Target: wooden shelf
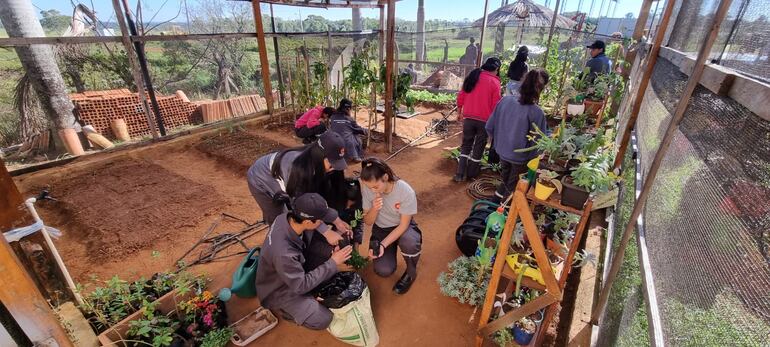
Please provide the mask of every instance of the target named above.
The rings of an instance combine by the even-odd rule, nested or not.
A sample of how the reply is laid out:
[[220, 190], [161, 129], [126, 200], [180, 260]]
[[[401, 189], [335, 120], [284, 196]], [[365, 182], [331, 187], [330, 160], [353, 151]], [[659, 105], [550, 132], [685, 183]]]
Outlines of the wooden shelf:
[[[538, 282], [528, 277], [522, 277], [521, 285], [533, 289], [540, 291], [545, 291], [546, 287]], [[502, 276], [515, 282], [518, 278], [518, 273], [511, 269], [509, 265], [506, 263], [503, 269]], [[563, 262], [556, 266], [556, 270], [554, 273], [557, 279], [561, 277], [562, 272], [564, 268], [564, 264]]]
[[550, 196], [548, 200], [542, 200], [537, 198], [534, 193], [534, 187], [528, 190], [527, 195], [526, 194], [527, 199], [537, 204], [556, 209], [566, 212], [578, 215], [582, 215], [584, 211], [582, 209], [578, 209], [568, 206], [562, 205], [560, 201], [561, 197], [560, 193], [556, 191]]

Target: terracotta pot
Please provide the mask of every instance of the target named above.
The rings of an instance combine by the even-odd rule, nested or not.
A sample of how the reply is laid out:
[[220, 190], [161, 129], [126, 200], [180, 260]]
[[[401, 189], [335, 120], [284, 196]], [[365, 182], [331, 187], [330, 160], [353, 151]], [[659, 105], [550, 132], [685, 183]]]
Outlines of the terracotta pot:
[[595, 116], [597, 116], [601, 110], [604, 102], [602, 101], [585, 100], [584, 103], [585, 109], [585, 113]]
[[68, 153], [74, 156], [84, 155], [83, 147], [79, 140], [77, 132], [72, 128], [58, 130], [58, 134], [62, 141]]

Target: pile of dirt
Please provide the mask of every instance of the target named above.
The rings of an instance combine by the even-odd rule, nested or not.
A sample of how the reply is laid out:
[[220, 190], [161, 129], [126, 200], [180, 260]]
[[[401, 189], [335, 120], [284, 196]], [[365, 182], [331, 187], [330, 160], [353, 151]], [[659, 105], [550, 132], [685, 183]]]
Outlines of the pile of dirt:
[[171, 172], [160, 166], [144, 161], [128, 158], [102, 164], [83, 174], [69, 176], [50, 183], [51, 194], [60, 201], [40, 204], [40, 208], [45, 211], [48, 223], [76, 233], [68, 233], [67, 237], [77, 243], [83, 244], [93, 260], [110, 260], [119, 259], [153, 244], [157, 240], [172, 234], [180, 228], [194, 226], [224, 202], [212, 186], [202, 185]]
[[281, 149], [285, 147], [279, 143], [250, 133], [246, 131], [231, 131], [222, 133], [209, 137], [205, 138], [195, 146], [196, 149], [216, 159], [221, 163], [227, 166], [238, 173], [245, 175], [250, 166], [261, 156], [272, 151]]

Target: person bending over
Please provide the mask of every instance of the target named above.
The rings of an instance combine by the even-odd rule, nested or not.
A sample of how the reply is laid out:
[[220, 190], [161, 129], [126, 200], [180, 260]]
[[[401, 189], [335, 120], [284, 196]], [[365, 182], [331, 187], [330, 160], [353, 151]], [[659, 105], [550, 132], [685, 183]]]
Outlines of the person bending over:
[[520, 175], [527, 171], [527, 163], [539, 154], [535, 151], [523, 152], [516, 152], [518, 150], [530, 147], [535, 143], [528, 137], [536, 126], [544, 132], [546, 131], [546, 120], [543, 110], [537, 105], [540, 95], [549, 81], [549, 77], [546, 71], [541, 69], [537, 69], [528, 72], [520, 88], [520, 93], [519, 97], [509, 96], [504, 97], [498, 104], [486, 124], [486, 130], [494, 142], [495, 149], [501, 158], [501, 177], [502, 181], [499, 185], [492, 200], [501, 201], [508, 197], [516, 186]]
[[320, 134], [324, 133], [327, 129], [323, 122], [324, 119], [331, 116], [334, 111], [332, 107], [316, 106], [318, 107], [311, 108], [295, 121], [295, 132], [296, 136], [302, 139], [303, 144], [308, 144], [317, 139]]
[[323, 221], [330, 223], [337, 219], [337, 212], [327, 206], [326, 201], [317, 193], [308, 193], [300, 196], [294, 201], [292, 211], [279, 215], [273, 224], [261, 248], [256, 278], [257, 295], [262, 306], [281, 313], [284, 318], [292, 320], [297, 324], [315, 330], [325, 330], [332, 321], [333, 315], [329, 309], [320, 304], [310, 292], [319, 285], [328, 280], [339, 271], [352, 271], [351, 266], [343, 264], [351, 257], [352, 249], [349, 245], [342, 249], [336, 248], [329, 259], [312, 271], [306, 272], [303, 268], [304, 259], [301, 253], [312, 239], [318, 236], [316, 231]]
[[361, 139], [358, 136], [367, 134], [367, 130], [358, 125], [356, 121], [352, 118], [350, 114], [352, 107], [352, 102], [347, 99], [342, 99], [336, 112], [331, 116], [330, 125], [330, 130], [336, 132], [344, 139], [345, 145], [345, 158], [359, 163], [363, 157], [363, 148]]
[[406, 263], [406, 271], [396, 283], [392, 289], [398, 294], [404, 294], [409, 290], [417, 275], [417, 265], [421, 253], [422, 235], [413, 218], [417, 211], [417, 203], [416, 194], [409, 184], [395, 175], [390, 167], [381, 160], [376, 158], [368, 158], [362, 162], [362, 170], [360, 175], [362, 202], [364, 216], [363, 220], [365, 224], [372, 226], [369, 255], [373, 260], [374, 271], [379, 276], [388, 277], [395, 272], [397, 264], [397, 245]]

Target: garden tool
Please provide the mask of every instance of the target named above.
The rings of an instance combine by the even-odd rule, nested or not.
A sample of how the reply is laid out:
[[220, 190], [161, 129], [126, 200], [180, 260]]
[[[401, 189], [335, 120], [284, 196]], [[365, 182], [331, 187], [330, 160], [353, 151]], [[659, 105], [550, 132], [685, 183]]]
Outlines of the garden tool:
[[[495, 259], [495, 256], [506, 218], [504, 210], [502, 206], [499, 206], [496, 211], [490, 214], [487, 218], [485, 232], [477, 247], [476, 256], [483, 267], [487, 267], [494, 263]], [[495, 233], [494, 246], [487, 247], [487, 241], [490, 229]]]
[[[532, 264], [537, 264], [535, 258], [525, 254], [511, 254], [506, 257], [506, 261], [508, 265], [514, 272], [518, 274], [523, 268], [524, 272], [524, 276], [528, 277], [534, 280], [542, 285], [545, 285], [545, 283], [540, 269], [532, 267]], [[555, 273], [557, 268], [552, 267], [552, 271]], [[520, 257], [522, 258], [520, 262]], [[527, 265], [527, 263], [531, 265]]]
[[256, 288], [255, 281], [258, 265], [260, 247], [256, 247], [251, 250], [240, 264], [233, 275], [233, 280], [230, 288], [222, 288], [217, 296], [223, 301], [227, 301], [231, 298], [233, 293], [242, 298], [250, 298], [256, 296]]

